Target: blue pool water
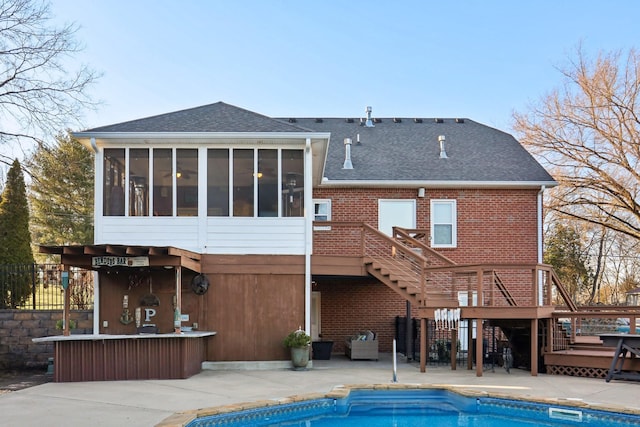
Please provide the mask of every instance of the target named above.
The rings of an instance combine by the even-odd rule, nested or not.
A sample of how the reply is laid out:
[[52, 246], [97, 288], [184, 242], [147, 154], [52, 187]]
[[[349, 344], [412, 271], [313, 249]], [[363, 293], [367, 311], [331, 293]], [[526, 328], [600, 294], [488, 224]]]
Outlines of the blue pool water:
[[254, 409], [227, 414], [209, 416], [197, 419], [188, 424], [188, 427], [227, 426], [284, 427], [294, 426], [307, 427], [338, 427], [355, 426], [378, 427], [389, 426], [398, 427], [447, 426], [498, 427], [539, 426], [584, 426], [615, 427], [640, 426], [640, 416], [622, 414], [598, 410], [488, 397], [467, 397], [446, 390], [434, 389], [412, 390], [352, 390], [348, 397], [337, 399], [325, 398]]

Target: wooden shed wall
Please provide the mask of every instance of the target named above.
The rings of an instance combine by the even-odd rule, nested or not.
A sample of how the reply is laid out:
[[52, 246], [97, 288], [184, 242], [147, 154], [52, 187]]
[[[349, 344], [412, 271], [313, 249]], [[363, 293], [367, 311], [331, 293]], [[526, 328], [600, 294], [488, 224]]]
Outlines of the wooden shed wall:
[[209, 340], [206, 360], [215, 361], [285, 360], [290, 358], [288, 351], [283, 345], [283, 339], [291, 331], [300, 326], [304, 327], [305, 316], [304, 309], [304, 256], [256, 256], [250, 255], [236, 256], [204, 255], [202, 261], [202, 270], [209, 278], [212, 284], [209, 290], [203, 297], [204, 311], [200, 329], [217, 331], [217, 335]]

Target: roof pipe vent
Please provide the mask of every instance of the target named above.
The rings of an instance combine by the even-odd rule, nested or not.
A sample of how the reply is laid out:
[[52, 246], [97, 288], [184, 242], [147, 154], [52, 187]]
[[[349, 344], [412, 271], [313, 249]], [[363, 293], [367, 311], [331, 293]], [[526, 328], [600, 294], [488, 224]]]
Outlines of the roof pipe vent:
[[346, 138], [344, 139], [345, 151], [345, 160], [343, 165], [343, 169], [353, 169], [353, 167], [351, 159], [351, 146], [352, 142], [351, 138]]
[[372, 108], [371, 106], [367, 106], [366, 109], [366, 113], [367, 117], [365, 125], [367, 127], [374, 127], [374, 125], [371, 116], [372, 112]]
[[440, 147], [440, 158], [448, 158], [448, 157], [445, 150], [445, 137], [444, 135], [440, 135], [439, 137], [438, 135], [438, 139]]

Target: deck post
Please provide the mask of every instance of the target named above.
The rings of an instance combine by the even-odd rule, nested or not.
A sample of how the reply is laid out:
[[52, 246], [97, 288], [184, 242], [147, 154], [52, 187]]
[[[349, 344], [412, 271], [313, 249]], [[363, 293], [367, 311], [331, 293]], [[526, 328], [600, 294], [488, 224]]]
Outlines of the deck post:
[[[66, 287], [64, 287], [63, 319], [63, 336], [70, 336], [70, 316], [71, 300], [72, 282], [69, 277], [69, 265], [63, 264], [63, 269], [61, 274], [66, 274]], [[65, 280], [64, 278], [60, 279], [64, 282]]]
[[456, 370], [457, 366], [457, 352], [458, 348], [457, 344], [458, 338], [457, 330], [458, 329], [455, 328], [451, 329], [451, 349], [450, 353], [451, 363], [451, 368], [452, 370]]
[[427, 320], [425, 317], [421, 317], [420, 322], [421, 322], [420, 329], [420, 372], [422, 373], [426, 372], [426, 368], [427, 348]]
[[531, 294], [532, 302], [531, 306], [537, 306], [539, 305], [538, 300], [538, 278], [537, 269], [535, 268], [533, 269], [532, 270], [532, 280], [531, 278], [532, 284]]
[[538, 320], [539, 319], [535, 318], [531, 320], [531, 363], [530, 361], [531, 367], [531, 376], [538, 376], [538, 355], [539, 351], [538, 344]]
[[473, 357], [471, 351], [471, 344], [473, 341], [473, 324], [474, 320], [472, 319], [467, 319], [467, 325], [468, 323], [467, 332], [467, 367], [468, 371], [473, 369]]
[[476, 352], [475, 350], [476, 356], [476, 376], [479, 377], [483, 376], [483, 359], [484, 355], [483, 346], [483, 329], [482, 325], [483, 319], [476, 319]]

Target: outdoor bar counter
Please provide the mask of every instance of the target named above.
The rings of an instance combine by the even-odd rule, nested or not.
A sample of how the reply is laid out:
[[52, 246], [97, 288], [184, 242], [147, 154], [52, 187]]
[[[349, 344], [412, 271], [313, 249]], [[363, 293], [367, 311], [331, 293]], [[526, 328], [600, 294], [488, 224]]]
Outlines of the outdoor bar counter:
[[215, 336], [216, 332], [194, 331], [178, 333], [122, 335], [94, 334], [87, 334], [52, 336], [32, 339], [34, 342], [47, 343], [54, 342], [54, 382], [61, 382], [160, 379], [184, 379], [200, 372], [205, 355], [207, 337]]

